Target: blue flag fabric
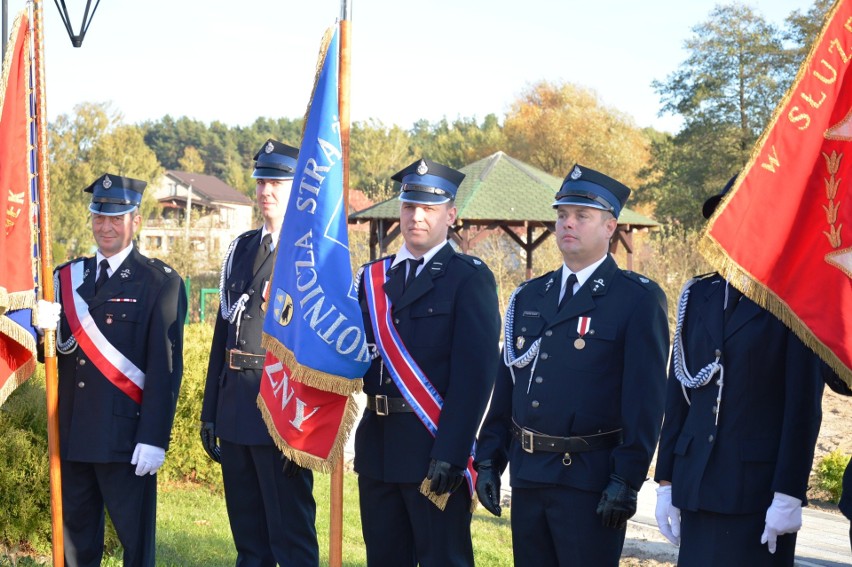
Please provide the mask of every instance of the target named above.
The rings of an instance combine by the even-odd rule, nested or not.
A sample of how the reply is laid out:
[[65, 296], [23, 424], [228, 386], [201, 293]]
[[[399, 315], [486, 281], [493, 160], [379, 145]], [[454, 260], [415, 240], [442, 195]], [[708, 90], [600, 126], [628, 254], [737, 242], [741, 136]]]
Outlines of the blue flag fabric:
[[290, 379], [323, 390], [345, 395], [360, 390], [361, 380], [369, 365], [370, 359], [365, 339], [362, 317], [353, 283], [347, 228], [347, 212], [344, 205], [343, 182], [344, 167], [340, 131], [338, 90], [339, 76], [339, 26], [335, 26], [315, 86], [306, 122], [292, 189], [278, 245], [268, 301], [269, 306], [264, 324], [263, 346], [290, 369]]

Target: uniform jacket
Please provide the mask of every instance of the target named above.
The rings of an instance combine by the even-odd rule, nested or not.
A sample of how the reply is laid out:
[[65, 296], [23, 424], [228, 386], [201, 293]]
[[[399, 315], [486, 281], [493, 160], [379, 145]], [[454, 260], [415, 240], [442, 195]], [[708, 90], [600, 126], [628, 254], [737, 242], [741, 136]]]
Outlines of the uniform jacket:
[[[217, 436], [229, 442], [247, 445], [270, 445], [274, 443], [257, 405], [262, 369], [232, 370], [226, 362], [226, 350], [235, 348], [248, 353], [262, 355], [267, 351], [261, 346], [261, 340], [264, 316], [262, 293], [264, 284], [271, 279], [275, 251], [266, 259], [257, 272], [253, 273], [253, 264], [261, 242], [261, 228], [244, 233], [238, 237], [231, 253], [231, 271], [225, 276], [223, 293], [233, 305], [244, 292], [249, 296], [240, 323], [239, 338], [236, 322], [230, 323], [223, 318], [220, 310], [217, 316], [211, 349], [201, 416], [202, 421], [215, 423], [215, 432]], [[229, 263], [226, 257], [225, 266]]]
[[[129, 462], [137, 442], [168, 449], [170, 437], [183, 368], [183, 329], [187, 307], [187, 298], [183, 281], [177, 273], [159, 260], [144, 257], [135, 248], [96, 294], [95, 291], [96, 261], [94, 257], [73, 261], [84, 262], [85, 278], [77, 291], [86, 302], [93, 320], [106, 339], [146, 375], [141, 406], [135, 402], [104, 377], [78, 345], [70, 354], [58, 354], [60, 438], [62, 459], [98, 463]], [[65, 316], [66, 306], [63, 305], [60, 333], [64, 341], [72, 336]]]
[[[437, 437], [433, 438], [414, 413], [394, 413], [384, 417], [366, 409], [357, 430], [355, 441], [355, 471], [371, 478], [391, 483], [419, 483], [425, 478], [432, 458], [464, 468], [470, 455], [475, 436], [491, 392], [497, 363], [500, 320], [494, 276], [485, 264], [473, 257], [456, 253], [448, 243], [432, 259], [404, 292], [405, 263], [393, 267], [384, 289], [392, 304], [393, 321], [406, 348], [442, 397], [444, 402], [438, 426]], [[368, 396], [383, 395], [395, 398], [403, 397], [378, 357], [364, 376], [364, 391]], [[368, 344], [375, 341], [365, 299], [363, 280], [358, 289]]]
[[723, 316], [725, 280], [715, 274], [698, 281], [691, 287], [682, 331], [684, 355], [688, 370], [693, 375], [714, 360], [718, 349], [724, 370], [720, 412], [716, 426], [717, 374], [708, 385], [686, 391], [692, 402], [688, 405], [679, 382], [670, 371], [666, 402], [666, 411], [655, 475], [656, 479], [672, 481], [672, 503], [681, 509], [729, 514], [760, 513], [770, 505], [775, 491], [806, 501], [807, 485], [821, 419], [821, 399], [823, 387], [819, 359], [777, 318], [744, 296], [725, 324]]
[[[541, 338], [538, 359], [522, 368], [514, 368], [514, 383], [511, 370], [500, 361], [493, 399], [480, 436], [477, 461], [492, 459], [502, 468], [509, 460], [512, 487], [533, 487], [541, 484], [562, 485], [595, 492], [604, 489], [612, 472], [622, 477], [634, 488], [639, 489], [645, 478], [658, 438], [662, 417], [669, 338], [665, 295], [655, 283], [634, 273], [620, 270], [609, 256], [558, 312], [561, 269], [527, 282], [515, 297], [512, 326], [516, 355], [525, 353], [537, 338]], [[518, 425], [552, 437], [582, 436], [623, 429], [623, 443], [618, 447], [571, 454], [571, 465], [563, 464], [563, 453], [544, 452], [526, 453], [511, 435], [512, 418]], [[579, 317], [591, 317], [583, 348], [576, 348]]]

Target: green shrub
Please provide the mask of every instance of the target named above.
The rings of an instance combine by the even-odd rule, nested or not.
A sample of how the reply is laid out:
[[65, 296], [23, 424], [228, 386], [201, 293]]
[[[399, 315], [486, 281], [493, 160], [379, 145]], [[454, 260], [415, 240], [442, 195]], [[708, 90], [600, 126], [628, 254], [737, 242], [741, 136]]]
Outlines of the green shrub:
[[823, 457], [820, 461], [816, 471], [816, 476], [819, 488], [829, 493], [832, 502], [838, 503], [840, 499], [842, 490], [842, 479], [846, 468], [850, 460], [850, 456], [845, 454], [839, 450], [835, 450]]
[[[0, 545], [13, 549], [32, 549], [40, 553], [49, 554], [51, 533], [46, 404], [43, 366], [39, 365], [35, 376], [19, 387], [0, 408]], [[201, 446], [199, 435], [199, 421], [213, 327], [206, 323], [188, 325], [185, 329], [184, 352], [184, 372], [171, 440], [165, 463], [159, 475], [159, 482], [176, 481], [190, 481], [204, 484], [217, 491], [221, 490], [221, 467], [209, 459]], [[107, 521], [105, 547], [108, 553], [114, 553], [119, 544], [111, 522]]]
[[197, 323], [185, 326], [184, 349], [184, 370], [180, 394], [178, 401], [170, 445], [164, 465], [159, 474], [160, 481], [192, 481], [210, 485], [214, 489], [221, 489], [222, 483], [220, 466], [209, 458], [202, 447], [199, 434], [201, 410], [213, 332], [213, 325]]

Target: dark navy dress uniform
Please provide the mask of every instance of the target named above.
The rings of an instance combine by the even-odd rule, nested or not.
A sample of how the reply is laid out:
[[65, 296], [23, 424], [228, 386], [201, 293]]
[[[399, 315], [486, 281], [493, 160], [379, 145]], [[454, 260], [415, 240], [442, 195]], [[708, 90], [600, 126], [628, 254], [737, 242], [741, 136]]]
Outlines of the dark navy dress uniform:
[[[66, 317], [68, 306], [64, 305], [58, 335], [59, 425], [66, 566], [98, 566], [102, 560], [105, 505], [124, 549], [123, 561], [125, 566], [153, 566], [155, 557], [156, 475], [136, 476], [131, 460], [137, 442], [168, 449], [183, 367], [183, 328], [187, 307], [186, 291], [182, 280], [176, 272], [159, 260], [145, 257], [134, 248], [109, 279], [96, 292], [95, 283], [97, 268], [95, 257], [75, 260], [70, 263], [83, 262], [84, 280], [76, 290], [87, 305], [94, 324], [106, 340], [146, 375], [141, 404], [137, 403], [104, 376], [73, 339]], [[122, 182], [137, 182], [144, 189], [144, 182], [110, 175], [114, 195]], [[103, 187], [94, 188], [92, 212], [119, 214], [97, 208]], [[137, 199], [127, 210], [132, 211], [138, 203]], [[92, 187], [105, 180], [103, 176]]]
[[[265, 312], [263, 296], [264, 287], [272, 276], [274, 252], [254, 271], [255, 258], [261, 245], [262, 228], [241, 234], [232, 244], [224, 263], [221, 296], [226, 307], [236, 305], [245, 294], [244, 310], [230, 322], [224, 318], [221, 309], [217, 317], [211, 349], [200, 421], [215, 423], [215, 433], [221, 444], [221, 461], [227, 510], [237, 552], [236, 566], [310, 566], [319, 564], [319, 555], [315, 524], [316, 505], [313, 496], [313, 475], [309, 469], [299, 468], [293, 477], [284, 474], [285, 458], [272, 439], [257, 404], [262, 374], [262, 363], [266, 350], [260, 345]], [[267, 158], [280, 160], [289, 147], [274, 141], [268, 141], [272, 150], [267, 154], [260, 153], [254, 157], [261, 177], [276, 178], [275, 170], [261, 169]], [[285, 163], [295, 164], [295, 156]]]
[[[512, 492], [512, 523], [514, 563], [518, 567], [617, 565], [624, 542], [627, 514], [611, 528], [599, 510], [610, 486], [619, 485], [622, 496], [632, 492], [635, 513], [635, 495], [644, 482], [657, 443], [662, 417], [669, 338], [665, 295], [656, 283], [638, 274], [620, 269], [608, 254], [602, 260], [582, 285], [559, 306], [563, 268], [529, 281], [515, 291], [507, 315], [503, 362], [499, 367], [492, 401], [480, 434], [476, 464], [501, 472], [509, 463]], [[575, 166], [557, 195], [554, 206], [575, 205], [611, 211], [616, 219], [630, 189], [596, 171]], [[490, 475], [483, 474], [478, 481], [477, 491]]]
[[[492, 402], [480, 435], [477, 461], [493, 459], [501, 470], [509, 461], [512, 492], [512, 519], [515, 565], [549, 565], [547, 549], [557, 548], [554, 565], [592, 565], [617, 564], [626, 531], [603, 527], [594, 511], [613, 472], [638, 491], [644, 481], [657, 441], [662, 416], [665, 367], [669, 345], [665, 295], [655, 283], [635, 273], [620, 270], [613, 259], [608, 257], [558, 312], [561, 276], [560, 269], [530, 281], [515, 295], [513, 337], [519, 353], [541, 337], [538, 360], [512, 372], [505, 364], [500, 364]], [[615, 446], [569, 454], [525, 449], [513, 430], [513, 426], [555, 437], [590, 436], [621, 430]], [[528, 502], [535, 509], [548, 508], [549, 523], [531, 537], [525, 535], [532, 520], [523, 515]], [[582, 348], [577, 347], [579, 317], [591, 317]]]
[[807, 502], [806, 494], [821, 417], [822, 380], [819, 359], [776, 317], [744, 296], [724, 322], [725, 280], [716, 273], [695, 282], [691, 287], [682, 327], [683, 357], [691, 375], [718, 357], [724, 369], [721, 395], [717, 379], [699, 388], [682, 388], [672, 363], [667, 392], [665, 417], [654, 478], [672, 482], [672, 504], [682, 511], [679, 565], [793, 565], [796, 533], [778, 536], [776, 553], [771, 555], [760, 541], [766, 512], [776, 491]]
[[[385, 416], [368, 404], [355, 434], [355, 470], [359, 476], [362, 527], [369, 567], [442, 567], [474, 565], [470, 534], [471, 496], [466, 482], [452, 493], [443, 512], [418, 490], [434, 459], [465, 468], [492, 389], [497, 362], [500, 320], [494, 275], [480, 259], [455, 252], [448, 242], [422, 268], [418, 276], [405, 288], [406, 267], [404, 262], [392, 267], [384, 289], [392, 305], [392, 320], [407, 350], [444, 400], [436, 437], [432, 436], [414, 412], [390, 410]], [[374, 359], [362, 382], [369, 404], [378, 396], [386, 396], [391, 406], [401, 402], [402, 397], [381, 357]], [[376, 342], [361, 281], [359, 292], [368, 344]], [[438, 169], [428, 162], [430, 171]]]

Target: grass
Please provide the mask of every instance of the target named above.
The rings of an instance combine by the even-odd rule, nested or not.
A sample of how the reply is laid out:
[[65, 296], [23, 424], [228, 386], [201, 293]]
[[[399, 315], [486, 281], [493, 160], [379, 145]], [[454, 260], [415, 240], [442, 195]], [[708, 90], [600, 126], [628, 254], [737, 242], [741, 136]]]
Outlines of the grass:
[[[158, 497], [157, 536], [157, 567], [230, 567], [235, 564], [236, 554], [233, 544], [222, 494], [197, 485], [160, 485]], [[480, 507], [475, 513], [472, 525], [472, 536], [477, 567], [503, 567], [512, 565], [511, 538], [508, 510], [504, 508], [504, 516], [496, 518]], [[344, 567], [359, 567], [367, 565], [362, 536], [358, 501], [357, 478], [354, 473], [345, 473], [344, 478], [344, 513], [342, 546]], [[320, 551], [320, 565], [328, 565], [329, 506], [330, 476], [315, 473], [315, 497], [317, 501], [317, 527]], [[0, 557], [0, 567], [16, 566], [23, 567], [49, 564], [49, 558], [26, 556], [16, 557], [4, 553]], [[121, 550], [104, 558], [103, 567], [121, 567]]]

